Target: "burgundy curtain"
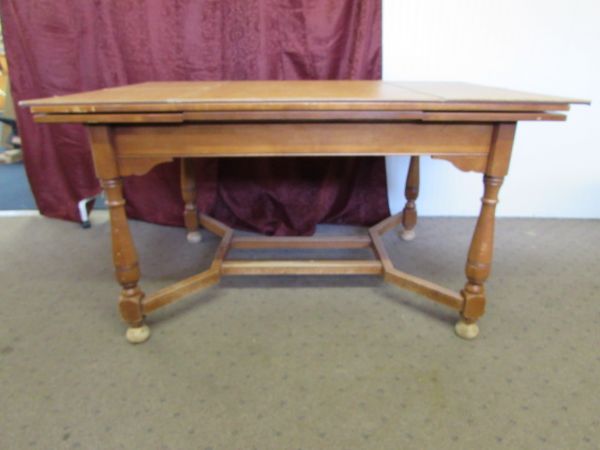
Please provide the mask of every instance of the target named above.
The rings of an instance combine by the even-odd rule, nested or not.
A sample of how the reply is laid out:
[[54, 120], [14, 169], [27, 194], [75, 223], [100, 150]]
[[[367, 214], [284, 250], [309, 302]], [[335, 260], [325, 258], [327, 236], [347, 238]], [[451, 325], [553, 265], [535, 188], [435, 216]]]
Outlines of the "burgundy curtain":
[[[381, 74], [381, 0], [43, 0], [0, 0], [0, 7], [12, 88], [15, 101], [154, 80], [334, 79], [378, 79]], [[312, 234], [317, 223], [372, 224], [388, 214], [384, 158], [273, 158], [269, 159], [198, 160], [199, 209], [233, 226], [274, 234]], [[17, 109], [27, 173], [40, 211], [47, 216], [78, 220], [76, 201], [99, 192], [83, 126], [34, 124], [29, 111]], [[177, 164], [171, 163], [158, 166], [147, 175], [127, 178], [125, 188], [129, 216], [161, 224], [182, 225], [183, 204], [180, 196]]]

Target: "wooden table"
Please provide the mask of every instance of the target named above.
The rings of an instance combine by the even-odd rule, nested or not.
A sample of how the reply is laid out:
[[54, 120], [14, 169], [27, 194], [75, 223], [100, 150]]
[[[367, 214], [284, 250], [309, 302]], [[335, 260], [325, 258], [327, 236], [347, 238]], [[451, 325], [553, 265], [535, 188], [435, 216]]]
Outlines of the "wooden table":
[[[106, 194], [111, 220], [113, 255], [116, 277], [122, 288], [119, 300], [120, 313], [130, 327], [126, 335], [130, 342], [144, 342], [150, 335], [144, 320], [146, 315], [191, 293], [217, 283], [223, 275], [281, 275], [367, 274], [383, 276], [385, 280], [454, 309], [461, 315], [455, 329], [459, 336], [470, 339], [478, 335], [477, 320], [483, 315], [486, 301], [484, 284], [489, 275], [492, 258], [495, 210], [503, 178], [507, 174], [517, 122], [523, 120], [563, 121], [571, 103], [586, 103], [580, 100], [552, 97], [460, 83], [353, 81], [242, 81], [238, 82], [153, 82], [50, 98], [21, 102], [31, 108], [37, 122], [72, 122], [85, 124], [89, 133], [97, 175]], [[364, 237], [236, 237], [231, 228], [205, 215], [198, 215], [196, 208], [196, 189], [190, 157], [345, 156], [406, 155], [411, 157], [406, 186], [406, 205], [402, 213], [392, 216], [372, 227]], [[415, 204], [419, 187], [419, 156], [429, 156], [448, 161], [462, 171], [475, 171], [483, 174], [484, 190], [481, 208], [468, 253], [464, 288], [457, 292], [401, 271], [394, 267], [380, 237], [402, 223], [404, 240], [413, 239], [417, 217]], [[222, 238], [209, 269], [146, 296], [139, 286], [140, 271], [125, 212], [121, 177], [146, 174], [153, 166], [176, 159], [181, 160], [181, 189], [185, 204], [184, 217], [189, 242], [200, 242], [199, 224]], [[230, 248], [371, 248], [376, 256], [373, 260], [263, 261], [226, 259]]]

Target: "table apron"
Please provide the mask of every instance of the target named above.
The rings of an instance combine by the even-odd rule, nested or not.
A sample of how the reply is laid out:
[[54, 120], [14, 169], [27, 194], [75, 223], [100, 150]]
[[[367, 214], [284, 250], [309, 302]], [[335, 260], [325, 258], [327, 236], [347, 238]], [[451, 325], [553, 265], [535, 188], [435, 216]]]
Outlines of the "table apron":
[[485, 155], [490, 151], [494, 127], [493, 123], [351, 123], [280, 123], [241, 123], [211, 123], [130, 125], [114, 125], [110, 127], [114, 147], [119, 158], [227, 157], [296, 156], [368, 156], [401, 154], [456, 155]]

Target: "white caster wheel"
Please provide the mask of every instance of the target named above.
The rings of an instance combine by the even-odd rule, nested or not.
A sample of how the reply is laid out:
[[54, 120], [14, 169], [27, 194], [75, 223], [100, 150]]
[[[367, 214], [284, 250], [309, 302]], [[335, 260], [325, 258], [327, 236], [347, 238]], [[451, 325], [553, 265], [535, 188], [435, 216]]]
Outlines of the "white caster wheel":
[[197, 243], [201, 242], [202, 238], [202, 237], [199, 231], [196, 231], [192, 232], [188, 232], [187, 235], [187, 241], [190, 243]]
[[404, 229], [404, 230], [401, 231], [400, 236], [402, 240], [407, 241], [411, 241], [415, 238], [416, 234], [414, 230], [415, 229], [409, 230]]
[[126, 338], [130, 343], [134, 344], [143, 343], [148, 339], [150, 335], [150, 331], [148, 325], [143, 325], [140, 327], [129, 327], [126, 333]]
[[467, 323], [460, 319], [455, 326], [455, 331], [458, 336], [464, 339], [470, 340], [476, 338], [479, 333], [479, 328], [477, 323]]

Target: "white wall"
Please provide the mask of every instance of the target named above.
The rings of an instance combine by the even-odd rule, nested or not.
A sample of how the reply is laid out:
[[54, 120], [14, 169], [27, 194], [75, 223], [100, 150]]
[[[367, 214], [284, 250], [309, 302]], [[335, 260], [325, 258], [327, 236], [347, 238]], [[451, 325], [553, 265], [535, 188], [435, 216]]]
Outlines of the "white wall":
[[[524, 122], [519, 125], [509, 174], [500, 193], [499, 216], [573, 217], [600, 218], [600, 0], [383, 0], [383, 80], [402, 80], [465, 81], [553, 95], [591, 99], [592, 106], [573, 106], [566, 122]], [[420, 215], [473, 215], [478, 213], [482, 186], [481, 175], [460, 172], [447, 162], [424, 157], [421, 166], [421, 191], [417, 205]], [[404, 206], [404, 185], [408, 158], [394, 157], [387, 159], [390, 207], [394, 213]]]

